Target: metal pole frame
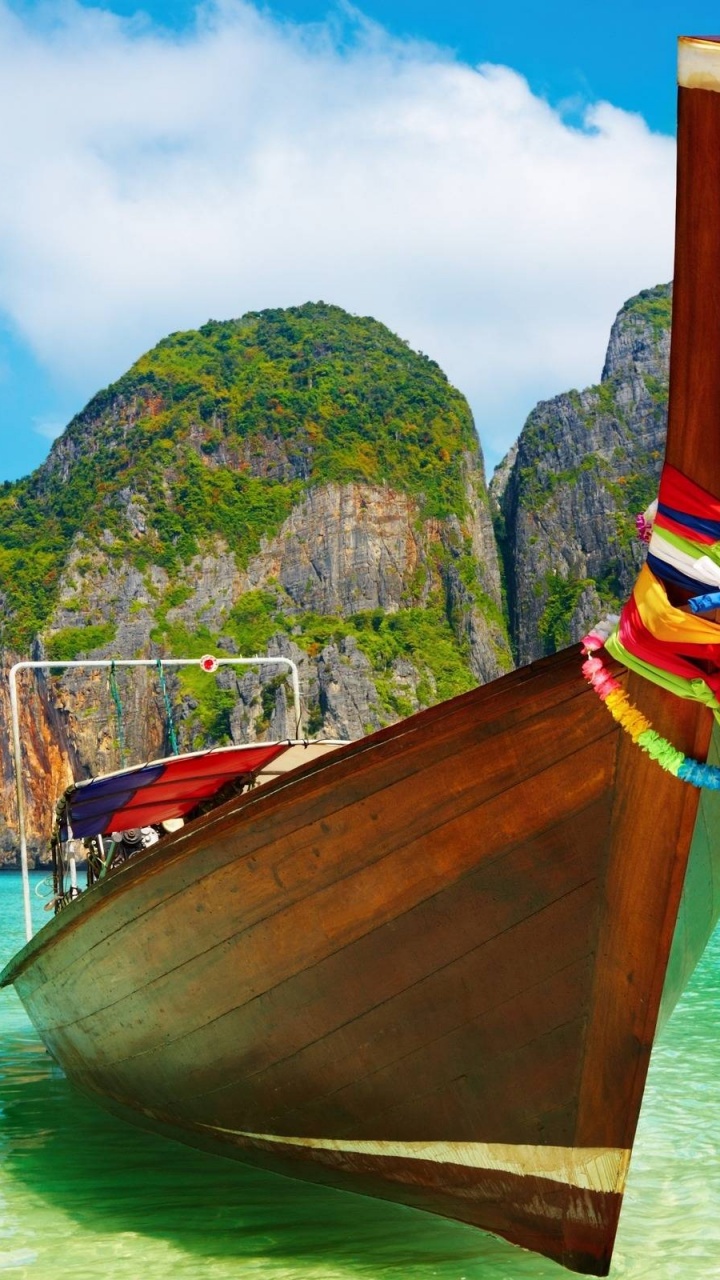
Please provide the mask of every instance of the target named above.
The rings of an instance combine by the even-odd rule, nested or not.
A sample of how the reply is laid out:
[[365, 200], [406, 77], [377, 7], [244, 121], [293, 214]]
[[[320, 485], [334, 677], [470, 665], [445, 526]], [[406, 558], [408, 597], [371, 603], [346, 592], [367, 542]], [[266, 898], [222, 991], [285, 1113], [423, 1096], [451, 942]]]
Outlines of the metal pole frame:
[[[114, 667], [157, 667], [158, 659], [96, 659], [92, 660], [40, 661], [24, 661], [14, 664], [9, 673], [14, 767], [15, 773], [26, 940], [30, 940], [33, 935], [25, 811], [20, 730], [16, 678], [18, 672], [29, 670], [42, 670], [82, 668], [107, 669]], [[284, 665], [290, 669], [296, 726], [296, 737], [300, 737], [301, 713], [298, 669], [293, 661], [284, 657], [257, 656], [246, 658], [216, 658], [210, 655], [199, 658], [164, 658], [160, 660], [163, 667], [199, 667], [211, 675], [221, 666]]]

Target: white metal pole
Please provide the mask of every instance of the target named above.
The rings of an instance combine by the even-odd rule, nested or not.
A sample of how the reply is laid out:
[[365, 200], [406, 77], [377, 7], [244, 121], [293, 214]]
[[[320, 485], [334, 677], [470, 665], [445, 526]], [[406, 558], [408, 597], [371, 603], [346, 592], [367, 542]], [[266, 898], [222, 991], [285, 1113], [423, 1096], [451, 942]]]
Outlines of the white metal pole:
[[[22, 760], [16, 678], [17, 672], [24, 670], [45, 670], [73, 668], [107, 669], [113, 667], [157, 667], [158, 659], [83, 659], [59, 661], [42, 660], [19, 662], [12, 667], [9, 674], [14, 763], [15, 773], [26, 937], [28, 941], [33, 936], [25, 812]], [[159, 659], [163, 667], [202, 666], [204, 661], [213, 664], [204, 668], [211, 674], [218, 667], [229, 665], [284, 665], [290, 669], [295, 719], [295, 736], [300, 737], [301, 717], [299, 674], [296, 664], [290, 658], [265, 656], [216, 658], [207, 655], [205, 659], [192, 658], [188, 659], [165, 658]]]
[[12, 667], [9, 674], [11, 712], [13, 743], [13, 749], [16, 789], [23, 899], [26, 940], [30, 940], [33, 935], [27, 846], [22, 771], [22, 759], [20, 737], [16, 679], [16, 672], [26, 664], [19, 663]]

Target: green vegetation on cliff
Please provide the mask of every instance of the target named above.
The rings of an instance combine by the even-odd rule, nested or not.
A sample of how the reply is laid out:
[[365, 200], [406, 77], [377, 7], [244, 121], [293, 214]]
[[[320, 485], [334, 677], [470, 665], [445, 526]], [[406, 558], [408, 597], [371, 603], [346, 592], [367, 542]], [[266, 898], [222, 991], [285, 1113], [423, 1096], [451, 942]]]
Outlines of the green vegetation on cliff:
[[[204, 626], [191, 631], [183, 625], [164, 623], [153, 635], [169, 652], [198, 657], [207, 651], [221, 653], [229, 638], [241, 654], [263, 653], [271, 637], [288, 633], [310, 657], [317, 658], [327, 645], [342, 646], [350, 638], [369, 662], [380, 705], [390, 719], [409, 715], [414, 709], [396, 675], [396, 664], [406, 659], [420, 676], [414, 694], [421, 708], [457, 695], [475, 686], [476, 682], [469, 668], [466, 655], [447, 618], [439, 593], [434, 593], [426, 605], [387, 613], [381, 609], [362, 611], [346, 617], [305, 612], [288, 612], [288, 602], [279, 589], [247, 592], [236, 603], [225, 622], [222, 637]], [[197, 745], [208, 739], [220, 743], [231, 741], [230, 714], [236, 701], [233, 694], [206, 677], [200, 670], [188, 669], [179, 675], [180, 688], [196, 702]], [[305, 730], [312, 734], [320, 726], [319, 708], [311, 706]]]
[[210, 322], [197, 331], [173, 334], [140, 359], [120, 380], [96, 396], [56, 443], [47, 462], [30, 477], [0, 489], [0, 600], [3, 604], [0, 643], [24, 652], [50, 615], [58, 594], [71, 545], [78, 534], [118, 561], [161, 566], [170, 574], [191, 560], [207, 537], [222, 536], [242, 566], [259, 547], [261, 538], [274, 535], [308, 485], [354, 481], [384, 485], [414, 495], [424, 517], [462, 516], [465, 507], [462, 455], [478, 448], [468, 404], [436, 365], [371, 318], [354, 317], [337, 307], [319, 303], [249, 314], [236, 321]]
[[619, 319], [628, 320], [636, 327], [646, 324], [650, 326], [655, 342], [671, 327], [672, 307], [672, 289], [670, 285], [662, 284], [650, 289], [643, 290], [625, 303], [619, 314]]

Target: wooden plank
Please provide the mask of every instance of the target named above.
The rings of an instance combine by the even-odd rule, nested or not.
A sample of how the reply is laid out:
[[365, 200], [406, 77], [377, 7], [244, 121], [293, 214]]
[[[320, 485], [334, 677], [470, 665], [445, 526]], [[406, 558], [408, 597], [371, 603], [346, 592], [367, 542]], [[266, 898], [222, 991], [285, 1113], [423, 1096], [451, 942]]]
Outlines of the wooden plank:
[[[263, 823], [255, 845], [252, 830], [243, 830], [242, 853], [248, 854], [274, 836], [279, 839], [297, 828], [299, 809], [306, 814], [307, 824], [318, 821], [370, 791], [426, 771], [431, 759], [439, 761], [463, 751], [467, 745], [512, 730], [537, 717], [539, 724], [547, 710], [575, 698], [583, 698], [590, 737], [607, 731], [580, 674], [580, 657], [576, 651], [555, 656], [428, 711], [340, 750], [336, 755], [298, 772], [290, 784], [288, 778], [234, 801], [160, 844], [145, 857], [130, 861], [118, 874], [99, 883], [67, 908], [24, 948], [9, 970], [18, 972], [28, 957], [37, 957], [29, 982], [45, 980], [40, 953], [60, 932], [65, 939], [82, 923], [85, 951], [89, 954], [96, 943], [198, 879], [197, 868], [186, 861], [190, 854], [201, 854], [204, 860], [203, 874], [209, 875], [228, 861], [228, 841], [233, 841], [232, 854], [237, 857], [238, 823], [247, 816], [249, 828]], [[133, 888], [138, 881], [147, 881], [144, 899], [139, 902]], [[61, 958], [53, 958], [53, 974], [61, 972]], [[125, 894], [132, 893], [132, 902], [126, 902]]]
[[[497, 936], [478, 942], [442, 966], [442, 951], [448, 952], [456, 923], [445, 902], [435, 903], [435, 930], [427, 937], [439, 946], [435, 970], [421, 964], [421, 936], [430, 914], [428, 907], [408, 914], [400, 938], [386, 928], [371, 935], [376, 955], [356, 982], [356, 1015], [346, 1006], [354, 991], [350, 976], [360, 949], [358, 943], [310, 971], [304, 984], [299, 977], [182, 1040], [158, 1047], [143, 1070], [145, 1080], [151, 1071], [155, 1100], [172, 1093], [192, 1115], [211, 1112], [228, 1116], [239, 1104], [266, 1118], [248, 1126], [266, 1128], [283, 1111], [307, 1105], [321, 1121], [322, 1099], [348, 1089], [358, 1100], [353, 1116], [364, 1128], [373, 1112], [370, 1095], [376, 1090], [386, 1108], [388, 1092], [403, 1098], [408, 1076], [420, 1080], [429, 1044], [448, 1058], [448, 1073], [456, 1071], [448, 1040], [472, 1023], [472, 1041], [489, 1070], [493, 1058], [504, 1055], [544, 1014], [548, 1026], [586, 1011], [591, 979], [577, 960], [586, 960], [591, 951], [593, 882], [581, 881], [579, 887], [534, 913], [522, 915], [523, 900], [496, 922]], [[391, 974], [402, 961], [408, 936], [417, 955], [413, 982]], [[515, 1027], [510, 1006], [531, 989], [527, 1019]], [[136, 1064], [132, 1060], [113, 1064], [114, 1078], [132, 1082]], [[486, 893], [476, 894], [467, 885], [468, 915], [487, 904]], [[306, 1012], [311, 980], [316, 993], [315, 1024]], [[417, 1115], [419, 1137], [434, 1123], [430, 1116]], [[571, 945], [566, 942], [570, 920], [573, 924]], [[245, 1045], [252, 1061], [245, 1062]]]
[[680, 88], [678, 96], [678, 160], [677, 211], [668, 430], [666, 460], [716, 496], [720, 485], [720, 432], [718, 428], [718, 406], [720, 402], [720, 301], [715, 285], [720, 267], [720, 93], [711, 90]]
[[[472, 809], [443, 825], [443, 840], [434, 826], [386, 855], [380, 875], [373, 862], [311, 894], [279, 908], [266, 918], [197, 956], [189, 929], [181, 939], [173, 936], [148, 939], [145, 951], [120, 946], [106, 983], [112, 989], [116, 981], [124, 994], [110, 1004], [105, 996], [101, 1009], [84, 972], [73, 991], [65, 991], [60, 1008], [66, 1012], [62, 1023], [74, 1022], [79, 1040], [83, 1035], [83, 1019], [94, 1041], [108, 1034], [116, 1043], [124, 1041], [128, 1053], [142, 1050], [157, 1032], [157, 1017], [181, 1030], [198, 1010], [205, 1016], [217, 1016], [239, 1001], [242, 990], [248, 999], [406, 910], [473, 867], [482, 858], [495, 856], [511, 844], [531, 838], [537, 828], [555, 823], [560, 802], [569, 810], [582, 810], [605, 790], [614, 764], [615, 739], [611, 735], [573, 760], [569, 787], [568, 766], [564, 761], [490, 798], [481, 811]], [[52, 1039], [60, 1030], [54, 985], [50, 980], [31, 994], [23, 991], [44, 1034]], [[162, 948], [168, 974], [142, 983], [149, 950], [153, 944]], [[350, 826], [354, 840], [371, 845], [375, 830]], [[267, 956], [268, 965], [259, 970], [254, 958], [259, 954]], [[151, 1025], [146, 1021], [150, 1000], [157, 1011]]]
[[[256, 1075], [310, 1047], [325, 1045], [328, 1056], [334, 1056], [326, 1038], [359, 1019], [358, 1035], [374, 1049], [386, 1020], [408, 1053], [422, 1023], [422, 1002], [430, 985], [453, 994], [456, 986], [464, 1007], [468, 1007], [487, 989], [494, 1009], [499, 1003], [498, 989], [502, 952], [507, 950], [508, 930], [550, 903], [551, 883], [558, 898], [601, 873], [607, 823], [601, 801], [587, 810], [480, 868], [335, 954], [222, 1016], [217, 1029], [225, 1042], [211, 1065], [220, 1083], [231, 1087], [236, 1080]], [[207, 1023], [155, 1052], [171, 1056], [182, 1083], [180, 1093], [197, 1096], [210, 1087], [204, 1043]], [[563, 936], [564, 954], [559, 963], [569, 965], [585, 953], [597, 925], [597, 904], [587, 910], [577, 935]], [[524, 980], [534, 988], [539, 981], [541, 969], [533, 967]], [[546, 866], [549, 859], [555, 862], [556, 878], [551, 882]], [[428, 998], [431, 1006], [448, 1001], [448, 994]], [[467, 973], [457, 970], [459, 960], [473, 968]], [[490, 959], [474, 954], [482, 946]], [[337, 990], [343, 991], [342, 1005], [335, 999]], [[545, 966], [545, 955], [539, 955], [538, 966]], [[500, 944], [501, 956], [495, 956], [494, 945]], [[455, 997], [443, 1016], [458, 1003]], [[539, 881], [548, 882], [540, 894]]]
[[[230, 866], [219, 883], [203, 876], [204, 862], [200, 857], [188, 902], [170, 894], [154, 930], [134, 923], [123, 933], [124, 964], [109, 965], [114, 946], [114, 932], [90, 953], [72, 946], [74, 966], [63, 976], [68, 957], [59, 956], [60, 976], [44, 972], [34, 1006], [45, 1030], [68, 1021], [65, 987], [70, 982], [76, 992], [71, 1007], [77, 1019], [114, 1006], [127, 995], [148, 986], [169, 967], [203, 956], [264, 919], [268, 912], [280, 913], [337, 883], [339, 895], [357, 894], [370, 928], [375, 899], [386, 897], [392, 884], [380, 870], [356, 882], [354, 876], [396, 853], [407, 866], [415, 840], [433, 844], [429, 857], [438, 874], [453, 878], [510, 842], [519, 821], [530, 834], [545, 814], [545, 824], [556, 822], [566, 809], [583, 808], [592, 788], [605, 785], [612, 767], [616, 735], [611, 731], [597, 744], [590, 742], [583, 700], [573, 700], [559, 709], [551, 723], [536, 723], [520, 754], [513, 732], [499, 738], [488, 763], [481, 743], [434, 767], [427, 764], [425, 786], [398, 784], [338, 808], [336, 817], [309, 823], [301, 794], [294, 814], [301, 827], [297, 844], [289, 821], [278, 831], [268, 824], [266, 847], [243, 859], [234, 847], [225, 850]], [[508, 802], [526, 784], [533, 795], [534, 812], [525, 812], [520, 797], [513, 815]], [[577, 800], [567, 792], [576, 775], [583, 775]], [[95, 965], [108, 976], [99, 988], [91, 981]], [[608, 731], [608, 716], [601, 716], [593, 727]], [[478, 841], [480, 823], [494, 831]], [[30, 998], [32, 987], [23, 983], [25, 998]], [[250, 833], [254, 844], [261, 839], [260, 831]], [[562, 758], [547, 769], [548, 762], [562, 752]], [[189, 920], [198, 921], [196, 930], [186, 927]]]

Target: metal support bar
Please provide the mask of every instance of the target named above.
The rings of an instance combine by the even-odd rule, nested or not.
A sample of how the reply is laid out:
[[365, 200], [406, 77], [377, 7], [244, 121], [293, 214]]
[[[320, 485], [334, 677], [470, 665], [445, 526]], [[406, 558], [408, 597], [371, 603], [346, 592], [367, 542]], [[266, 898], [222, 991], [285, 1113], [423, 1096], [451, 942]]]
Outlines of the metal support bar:
[[[33, 935], [22, 764], [20, 729], [17, 694], [17, 673], [26, 670], [44, 670], [76, 668], [107, 669], [113, 667], [157, 667], [157, 659], [96, 659], [91, 660], [47, 661], [24, 661], [14, 664], [9, 673], [10, 697], [20, 852], [26, 939], [30, 940]], [[301, 722], [299, 675], [296, 664], [288, 658], [266, 656], [217, 658], [207, 655], [202, 658], [177, 659], [162, 658], [162, 667], [199, 667], [212, 675], [220, 666], [286, 665], [290, 670], [295, 718], [295, 734], [299, 738]]]

